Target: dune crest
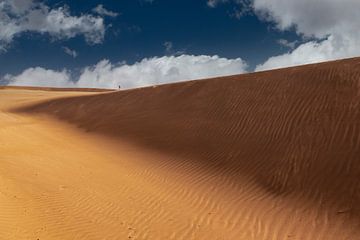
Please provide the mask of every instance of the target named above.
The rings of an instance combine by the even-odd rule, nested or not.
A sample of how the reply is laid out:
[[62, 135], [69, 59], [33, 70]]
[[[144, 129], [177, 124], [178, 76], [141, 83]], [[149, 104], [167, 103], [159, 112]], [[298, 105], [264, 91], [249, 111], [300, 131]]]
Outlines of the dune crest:
[[[25, 163], [31, 169], [40, 169], [46, 177], [32, 184], [45, 188], [37, 190], [21, 181], [18, 191], [26, 189], [30, 192], [24, 202], [30, 206], [36, 205], [37, 225], [45, 224], [50, 228], [41, 235], [57, 239], [65, 238], [90, 239], [124, 239], [123, 237], [137, 239], [360, 239], [360, 70], [360, 58], [337, 61], [256, 73], [123, 91], [95, 94], [58, 93], [54, 100], [54, 93], [44, 93], [43, 101], [13, 103], [11, 112], [1, 104], [0, 120], [10, 126], [0, 130], [0, 137], [11, 136], [17, 144], [32, 138], [34, 143], [25, 143], [32, 160], [26, 161], [21, 154], [13, 155], [8, 146], [0, 146], [0, 152], [9, 159], [3, 162], [1, 176], [13, 183], [19, 183], [20, 176], [13, 178], [11, 174]], [[20, 90], [8, 89], [2, 100], [21, 98], [36, 101], [29, 91], [25, 95]], [[28, 236], [34, 233], [28, 229], [20, 236]], [[65, 174], [64, 183], [60, 184], [57, 178]], [[8, 207], [8, 217], [15, 215]], [[48, 189], [59, 184], [57, 191]], [[0, 230], [5, 223], [0, 217]], [[39, 154], [42, 144], [46, 151]], [[19, 128], [23, 128], [24, 135], [18, 133]], [[13, 207], [9, 201], [4, 198], [4, 202]], [[50, 144], [42, 142], [51, 139]]]

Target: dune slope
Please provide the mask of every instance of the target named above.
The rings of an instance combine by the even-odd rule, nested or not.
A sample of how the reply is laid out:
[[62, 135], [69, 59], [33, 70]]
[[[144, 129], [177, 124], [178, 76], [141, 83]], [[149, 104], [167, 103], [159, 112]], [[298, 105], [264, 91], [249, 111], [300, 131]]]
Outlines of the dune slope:
[[[47, 239], [123, 239], [127, 238], [140, 239], [360, 239], [360, 107], [360, 58], [344, 60], [265, 72], [116, 92], [62, 97], [53, 99], [54, 93], [47, 93], [41, 101], [28, 90], [26, 94], [18, 90], [1, 90], [9, 93], [2, 96], [2, 114], [0, 120], [9, 126], [0, 131], [5, 143], [0, 150], [5, 159], [1, 163], [0, 177], [4, 179], [4, 188], [11, 186], [19, 194], [27, 193], [22, 202], [2, 197], [7, 214], [4, 221], [0, 217], [0, 231], [8, 219], [16, 219], [15, 202], [32, 213], [21, 219], [22, 231], [8, 230], [4, 236], [43, 236]], [[24, 177], [28, 171], [40, 171], [44, 175], [42, 179], [30, 179]], [[35, 233], [36, 226], [46, 226], [46, 230]], [[20, 103], [10, 102], [10, 98], [27, 100]], [[26, 153], [20, 154], [11, 148], [17, 147]], [[4, 100], [13, 107], [5, 108]], [[13, 139], [10, 145], [7, 138]]]

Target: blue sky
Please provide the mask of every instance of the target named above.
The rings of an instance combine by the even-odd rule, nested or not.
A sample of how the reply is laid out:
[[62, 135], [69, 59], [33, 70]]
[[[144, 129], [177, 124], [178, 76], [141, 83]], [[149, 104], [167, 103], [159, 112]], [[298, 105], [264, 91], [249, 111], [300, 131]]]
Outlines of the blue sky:
[[[357, 0], [345, 0], [341, 2], [334, 0], [304, 1], [300, 4], [294, 0], [174, 0], [169, 0], [70, 1], [1, 0], [0, 6], [0, 82], [16, 85], [40, 85], [59, 86], [80, 81], [80, 86], [101, 87], [113, 87], [121, 84], [127, 87], [133, 87], [215, 76], [224, 75], [289, 66], [360, 55], [357, 47], [359, 43], [359, 34], [352, 33], [358, 29], [356, 7], [360, 7]], [[334, 8], [338, 9], [336, 13], [331, 14]], [[60, 79], [57, 83], [50, 79]]]

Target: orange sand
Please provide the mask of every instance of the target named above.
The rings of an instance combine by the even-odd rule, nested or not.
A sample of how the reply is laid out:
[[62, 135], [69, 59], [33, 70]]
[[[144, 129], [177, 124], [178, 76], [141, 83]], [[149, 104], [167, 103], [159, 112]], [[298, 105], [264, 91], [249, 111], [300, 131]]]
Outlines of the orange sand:
[[0, 239], [199, 239], [272, 240], [360, 239], [360, 58], [338, 61], [265, 72], [116, 92], [101, 92], [52, 91], [37, 89], [5, 88], [0, 90]]

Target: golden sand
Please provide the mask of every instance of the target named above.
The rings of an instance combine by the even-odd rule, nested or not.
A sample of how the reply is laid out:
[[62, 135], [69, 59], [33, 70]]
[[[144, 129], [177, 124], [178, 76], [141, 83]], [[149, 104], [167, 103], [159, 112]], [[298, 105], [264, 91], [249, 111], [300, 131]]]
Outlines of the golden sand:
[[110, 92], [51, 91], [42, 89], [5, 88], [0, 90], [0, 239], [206, 239], [269, 240], [360, 239], [360, 58], [272, 71], [124, 91]]

